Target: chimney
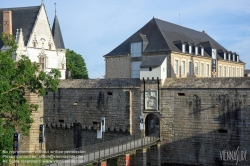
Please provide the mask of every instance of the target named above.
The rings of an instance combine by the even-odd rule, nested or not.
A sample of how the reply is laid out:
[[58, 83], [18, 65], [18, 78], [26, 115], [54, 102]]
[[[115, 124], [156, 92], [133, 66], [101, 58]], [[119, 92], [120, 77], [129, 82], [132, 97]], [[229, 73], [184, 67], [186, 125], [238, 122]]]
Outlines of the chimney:
[[3, 11], [3, 32], [6, 34], [11, 34], [12, 36], [12, 12], [10, 11]]
[[203, 30], [202, 33], [206, 34], [206, 31]]

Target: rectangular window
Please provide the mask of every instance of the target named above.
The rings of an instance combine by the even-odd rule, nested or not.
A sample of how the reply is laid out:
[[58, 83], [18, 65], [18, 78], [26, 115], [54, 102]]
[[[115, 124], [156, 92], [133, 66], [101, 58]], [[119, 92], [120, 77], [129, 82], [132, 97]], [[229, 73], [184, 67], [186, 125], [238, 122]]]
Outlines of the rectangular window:
[[189, 75], [192, 75], [192, 62], [190, 60], [189, 65]]
[[223, 67], [219, 66], [219, 77], [223, 76], [222, 75], [222, 68]]
[[175, 60], [175, 65], [174, 63], [175, 69], [174, 67], [175, 71], [175, 74], [178, 74], [178, 60]]
[[224, 77], [226, 77], [226, 66], [224, 66]]
[[41, 69], [45, 69], [45, 64], [44, 66], [45, 62], [44, 64], [44, 58], [40, 57], [39, 56], [39, 61], [41, 68]]
[[208, 77], [210, 72], [209, 65], [209, 64], [206, 65], [206, 71]]
[[200, 65], [201, 71], [201, 76], [204, 76], [204, 63], [201, 63], [201, 67]]
[[236, 77], [238, 77], [238, 68], [236, 68]]
[[233, 67], [232, 69], [232, 77], [236, 76], [235, 75], [235, 72]]
[[185, 44], [182, 44], [182, 52], [185, 53], [186, 52], [186, 48]]
[[198, 75], [198, 64], [199, 63], [195, 62], [194, 71], [195, 69], [194, 73], [195, 71], [195, 75]]
[[229, 66], [228, 68], [228, 77], [232, 76], [231, 75], [231, 70]]
[[240, 70], [240, 75], [238, 76], [242, 77], [242, 67]]
[[136, 43], [131, 43], [131, 57], [140, 57], [142, 54], [142, 42], [134, 42]]
[[180, 74], [185, 74], [185, 61], [182, 61], [182, 73]]
[[149, 67], [149, 71], [152, 71], [152, 69], [153, 68]]

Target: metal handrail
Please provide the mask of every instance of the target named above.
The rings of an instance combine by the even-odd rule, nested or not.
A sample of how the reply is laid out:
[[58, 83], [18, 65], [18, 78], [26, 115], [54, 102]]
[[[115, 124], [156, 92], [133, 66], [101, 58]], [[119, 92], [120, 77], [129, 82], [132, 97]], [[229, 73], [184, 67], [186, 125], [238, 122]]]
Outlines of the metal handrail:
[[[116, 139], [116, 141], [118, 140], [117, 144], [115, 145], [110, 146], [102, 148], [100, 147], [102, 146], [96, 146], [91, 150], [93, 151], [88, 151], [84, 154], [81, 156], [75, 157], [70, 159], [70, 163], [71, 161], [75, 161], [79, 159], [84, 159], [81, 163], [87, 164], [99, 160], [109, 158], [113, 156], [116, 156], [121, 154], [132, 150], [139, 149], [145, 146], [151, 145], [157, 141], [158, 139], [159, 141], [159, 132], [145, 137], [140, 137], [139, 139], [136, 137], [135, 136], [133, 140], [128, 140], [126, 141], [123, 139]], [[83, 149], [75, 148], [77, 149], [72, 149], [78, 151]], [[64, 161], [66, 162], [67, 160], [67, 163], [69, 159], [68, 159]], [[103, 144], [107, 143], [105, 142], [101, 143]], [[106, 141], [109, 142], [111, 141]], [[50, 164], [53, 165], [55, 164]]]

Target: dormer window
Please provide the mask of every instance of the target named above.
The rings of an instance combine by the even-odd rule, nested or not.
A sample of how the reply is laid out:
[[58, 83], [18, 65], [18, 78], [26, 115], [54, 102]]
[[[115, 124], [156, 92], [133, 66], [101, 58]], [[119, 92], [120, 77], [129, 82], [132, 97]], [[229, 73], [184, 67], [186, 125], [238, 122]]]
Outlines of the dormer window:
[[231, 59], [231, 55], [232, 54], [228, 53], [228, 58], [229, 62]]
[[193, 46], [189, 45], [189, 54], [192, 54], [192, 47]]
[[182, 44], [182, 52], [185, 53], [186, 51], [186, 45], [184, 44]]
[[216, 49], [212, 49], [212, 59], [217, 59], [217, 53]]
[[204, 48], [201, 48], [201, 56], [204, 56]]
[[195, 46], [195, 55], [198, 55], [198, 48], [199, 47]]
[[237, 62], [239, 62], [239, 56], [237, 54]]
[[226, 60], [226, 53], [224, 51], [224, 60]]
[[141, 57], [142, 53], [142, 42], [133, 42], [135, 43], [131, 43], [131, 57]]
[[235, 54], [231, 55], [233, 56], [233, 61], [235, 61]]

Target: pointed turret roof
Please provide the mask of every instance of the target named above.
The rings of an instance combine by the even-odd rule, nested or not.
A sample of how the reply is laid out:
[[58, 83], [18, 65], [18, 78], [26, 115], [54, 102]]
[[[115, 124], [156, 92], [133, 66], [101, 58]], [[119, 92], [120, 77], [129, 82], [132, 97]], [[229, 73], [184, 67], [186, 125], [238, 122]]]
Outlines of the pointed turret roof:
[[57, 15], [56, 13], [54, 20], [52, 30], [52, 34], [54, 39], [55, 45], [57, 49], [65, 49], [64, 43], [63, 40], [61, 31]]

